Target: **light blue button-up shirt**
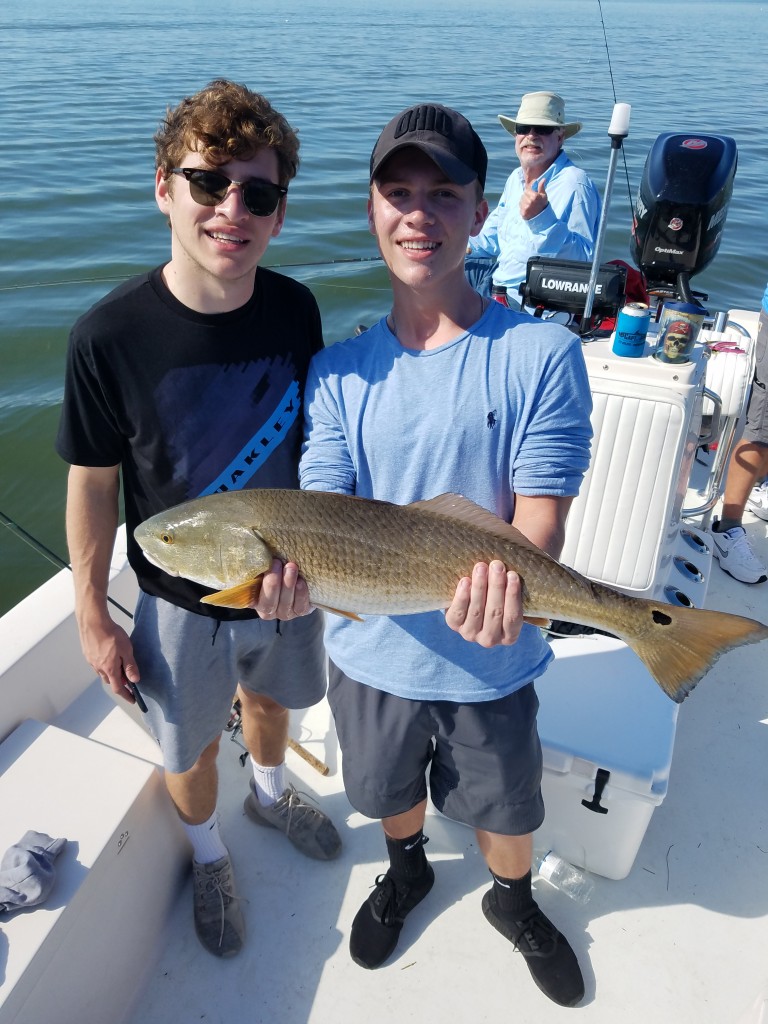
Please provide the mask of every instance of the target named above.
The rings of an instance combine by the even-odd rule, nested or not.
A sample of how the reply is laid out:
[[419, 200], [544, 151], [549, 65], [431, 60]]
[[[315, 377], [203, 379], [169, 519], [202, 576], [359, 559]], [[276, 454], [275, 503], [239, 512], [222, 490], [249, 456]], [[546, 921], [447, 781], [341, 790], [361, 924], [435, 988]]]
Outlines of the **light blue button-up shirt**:
[[584, 171], [574, 165], [562, 150], [555, 161], [536, 182], [544, 182], [549, 205], [540, 213], [526, 222], [520, 215], [519, 204], [525, 187], [522, 168], [517, 168], [508, 179], [497, 207], [491, 212], [480, 234], [469, 240], [472, 254], [497, 256], [498, 264], [493, 274], [493, 283], [516, 292], [518, 285], [525, 280], [527, 260], [535, 255], [588, 261], [592, 259], [601, 206], [598, 190]]

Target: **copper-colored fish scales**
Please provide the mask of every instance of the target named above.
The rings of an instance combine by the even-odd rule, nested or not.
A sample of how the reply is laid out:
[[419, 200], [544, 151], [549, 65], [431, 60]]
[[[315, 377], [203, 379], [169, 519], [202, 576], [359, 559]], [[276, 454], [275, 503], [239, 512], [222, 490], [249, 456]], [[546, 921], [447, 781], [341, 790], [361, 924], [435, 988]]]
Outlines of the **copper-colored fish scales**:
[[367, 614], [405, 614], [446, 608], [452, 600], [459, 578], [470, 575], [475, 562], [499, 559], [522, 577], [525, 616], [558, 619], [590, 625], [618, 636], [630, 645], [665, 692], [680, 703], [720, 655], [739, 645], [768, 638], [768, 628], [757, 621], [720, 612], [687, 608], [635, 598], [583, 577], [541, 551], [512, 526], [459, 495], [448, 495], [404, 506], [324, 492], [258, 489], [212, 495], [192, 501], [147, 520], [135, 533], [149, 560], [171, 573], [188, 578], [219, 591], [202, 599], [209, 603], [244, 608], [258, 596], [260, 578], [274, 558], [297, 563], [315, 605], [355, 618]]

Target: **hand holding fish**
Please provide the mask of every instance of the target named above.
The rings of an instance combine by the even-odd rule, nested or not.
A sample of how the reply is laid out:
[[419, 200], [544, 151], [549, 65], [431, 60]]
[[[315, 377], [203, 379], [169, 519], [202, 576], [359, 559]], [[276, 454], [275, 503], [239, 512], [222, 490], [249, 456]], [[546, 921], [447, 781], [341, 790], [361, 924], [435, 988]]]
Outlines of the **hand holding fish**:
[[261, 619], [285, 621], [308, 614], [313, 611], [306, 582], [299, 574], [298, 566], [293, 562], [289, 562], [284, 565], [280, 560], [274, 559], [270, 570], [262, 576], [258, 597], [251, 605]]
[[480, 561], [474, 566], [472, 577], [464, 577], [460, 580], [453, 601], [445, 613], [446, 624], [465, 639], [487, 648], [499, 645], [512, 645], [518, 640], [523, 621], [522, 590], [519, 577], [515, 572], [507, 572], [503, 562], [494, 559], [489, 565]]

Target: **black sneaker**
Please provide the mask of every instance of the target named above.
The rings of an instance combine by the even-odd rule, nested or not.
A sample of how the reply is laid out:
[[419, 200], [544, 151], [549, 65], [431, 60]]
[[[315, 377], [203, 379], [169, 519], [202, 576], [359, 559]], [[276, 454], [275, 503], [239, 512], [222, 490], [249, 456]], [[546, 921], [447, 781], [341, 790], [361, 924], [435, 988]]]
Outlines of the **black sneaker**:
[[518, 921], [502, 916], [498, 909], [493, 888], [483, 896], [482, 907], [486, 919], [523, 954], [534, 981], [541, 991], [559, 1005], [573, 1007], [581, 1001], [585, 992], [583, 978], [575, 955], [567, 940], [548, 919], [538, 907], [523, 919]]
[[417, 879], [405, 882], [396, 882], [388, 872], [377, 877], [375, 889], [359, 909], [352, 924], [350, 939], [350, 953], [354, 962], [365, 969], [375, 969], [387, 960], [396, 947], [405, 917], [422, 901], [432, 888], [434, 881], [434, 869], [427, 863], [424, 873]]

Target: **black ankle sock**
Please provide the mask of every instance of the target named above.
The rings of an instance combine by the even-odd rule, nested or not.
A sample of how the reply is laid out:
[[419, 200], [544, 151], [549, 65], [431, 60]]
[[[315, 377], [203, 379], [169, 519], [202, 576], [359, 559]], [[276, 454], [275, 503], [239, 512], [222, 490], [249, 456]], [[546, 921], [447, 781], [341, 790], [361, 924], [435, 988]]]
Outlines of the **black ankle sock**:
[[722, 518], [714, 525], [714, 532], [721, 533], [735, 527], [742, 526], [741, 520]]
[[498, 876], [491, 872], [494, 882], [493, 889], [498, 911], [503, 915], [518, 919], [536, 908], [537, 904], [533, 898], [531, 884], [531, 871], [520, 879], [511, 879]]
[[387, 849], [390, 861], [390, 874], [397, 880], [407, 881], [421, 877], [426, 869], [427, 862], [423, 847], [428, 840], [421, 829], [415, 835], [401, 840], [393, 839], [385, 834]]

